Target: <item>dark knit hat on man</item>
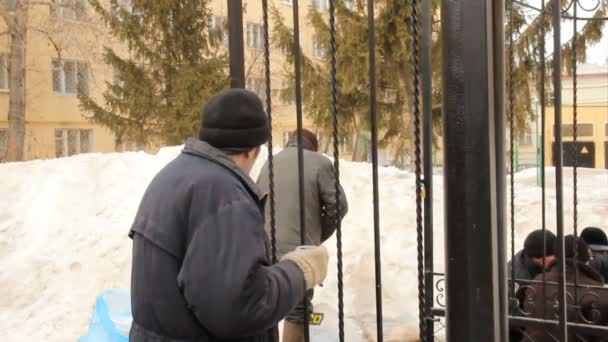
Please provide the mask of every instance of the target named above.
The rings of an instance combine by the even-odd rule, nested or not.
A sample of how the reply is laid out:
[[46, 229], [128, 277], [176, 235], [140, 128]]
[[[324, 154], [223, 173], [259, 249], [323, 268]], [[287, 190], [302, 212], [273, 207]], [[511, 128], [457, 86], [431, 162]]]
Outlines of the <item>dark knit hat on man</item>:
[[544, 231], [539, 229], [532, 232], [526, 237], [524, 244], [524, 252], [528, 257], [533, 258], [543, 258], [543, 241], [546, 241], [545, 245], [546, 251], [546, 255], [549, 256], [555, 255], [555, 251], [554, 247], [556, 239], [556, 235], [547, 230]]
[[246, 151], [262, 145], [267, 142], [270, 134], [267, 115], [264, 110], [261, 100], [255, 93], [242, 89], [229, 89], [216, 94], [209, 99], [202, 112], [202, 123], [199, 135], [200, 140], [206, 142], [215, 148], [236, 151]]
[[580, 236], [588, 245], [591, 250], [596, 251], [608, 251], [608, 238], [606, 234], [602, 229], [595, 227], [587, 227], [581, 232]]
[[588, 250], [589, 248], [586, 242], [581, 238], [576, 238], [576, 250], [575, 247], [575, 239], [573, 235], [568, 235], [564, 237], [565, 250], [565, 254], [567, 259], [573, 259], [576, 257], [579, 261], [586, 262], [590, 260], [590, 256]]

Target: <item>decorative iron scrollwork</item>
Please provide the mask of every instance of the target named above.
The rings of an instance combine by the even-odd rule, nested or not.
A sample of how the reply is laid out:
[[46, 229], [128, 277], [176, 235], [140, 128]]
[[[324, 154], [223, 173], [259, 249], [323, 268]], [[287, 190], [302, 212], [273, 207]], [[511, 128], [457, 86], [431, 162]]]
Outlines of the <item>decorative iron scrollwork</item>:
[[435, 283], [435, 288], [437, 293], [436, 298], [435, 297], [438, 306], [441, 307], [445, 307], [445, 290], [444, 285], [445, 281], [445, 277], [443, 277], [438, 279]]

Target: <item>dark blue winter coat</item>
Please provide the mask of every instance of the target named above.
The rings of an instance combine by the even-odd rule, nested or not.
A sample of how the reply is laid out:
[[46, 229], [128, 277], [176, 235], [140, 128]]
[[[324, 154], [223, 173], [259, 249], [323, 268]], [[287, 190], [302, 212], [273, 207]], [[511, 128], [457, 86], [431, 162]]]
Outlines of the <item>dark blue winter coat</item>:
[[263, 197], [251, 179], [241, 171], [227, 155], [203, 142], [192, 139], [187, 142], [182, 153], [157, 174], [145, 192], [132, 228], [133, 250], [131, 293], [134, 322], [130, 334], [130, 342], [159, 341], [230, 341], [255, 342], [278, 341], [276, 325], [305, 295], [304, 278], [300, 269], [292, 262], [282, 262], [271, 266], [268, 240], [264, 231], [263, 212]]

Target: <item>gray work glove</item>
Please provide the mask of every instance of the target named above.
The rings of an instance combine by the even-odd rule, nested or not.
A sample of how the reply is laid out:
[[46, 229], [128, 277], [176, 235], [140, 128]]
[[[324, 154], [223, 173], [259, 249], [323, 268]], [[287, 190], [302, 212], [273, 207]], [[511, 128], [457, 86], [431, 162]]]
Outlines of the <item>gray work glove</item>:
[[293, 251], [285, 255], [280, 261], [288, 260], [294, 262], [303, 272], [306, 283], [306, 289], [311, 289], [323, 282], [327, 275], [327, 270], [329, 258], [327, 247], [321, 246], [317, 247], [315, 246], [300, 246]]

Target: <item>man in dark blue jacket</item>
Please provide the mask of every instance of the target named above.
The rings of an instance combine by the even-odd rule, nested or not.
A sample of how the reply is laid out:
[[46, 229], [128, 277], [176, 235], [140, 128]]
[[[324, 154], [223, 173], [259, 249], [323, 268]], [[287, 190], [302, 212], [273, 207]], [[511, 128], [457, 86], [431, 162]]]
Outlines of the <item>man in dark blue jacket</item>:
[[131, 288], [133, 320], [129, 341], [180, 342], [234, 341], [251, 342], [278, 341], [277, 323], [304, 298], [305, 291], [322, 282], [326, 275], [328, 258], [327, 250], [323, 247], [302, 248], [285, 255], [279, 263], [272, 266], [267, 238], [264, 229], [263, 196], [248, 175], [263, 144], [269, 136], [268, 120], [260, 100], [254, 93], [243, 90], [228, 90], [213, 96], [205, 106], [199, 140], [193, 139], [188, 140], [182, 153], [165, 167], [152, 181], [144, 195], [130, 233], [133, 240], [133, 255]]

